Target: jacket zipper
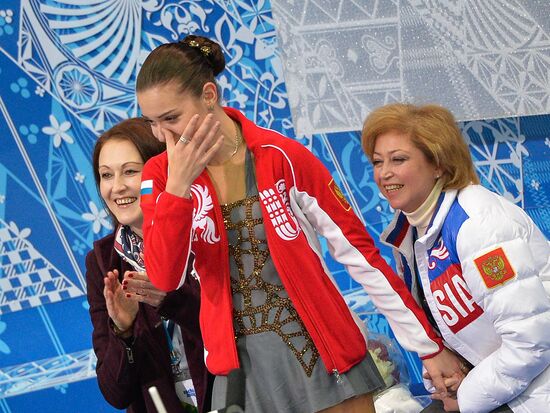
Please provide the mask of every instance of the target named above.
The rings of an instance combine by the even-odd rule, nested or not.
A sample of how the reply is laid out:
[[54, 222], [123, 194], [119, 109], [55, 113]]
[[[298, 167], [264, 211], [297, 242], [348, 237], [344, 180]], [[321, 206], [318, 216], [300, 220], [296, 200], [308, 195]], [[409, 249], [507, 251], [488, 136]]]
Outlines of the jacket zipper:
[[[211, 193], [213, 209], [212, 213], [214, 214], [216, 224], [220, 233], [220, 242], [225, 251], [224, 257], [225, 255], [227, 257], [226, 266], [227, 270], [227, 276], [229, 280], [229, 284], [231, 284], [230, 266], [229, 257], [229, 247], [220, 203], [214, 186], [207, 172], [206, 172], [203, 179], [206, 181], [206, 186]], [[236, 342], [237, 336], [234, 329], [233, 322], [231, 322], [230, 329], [231, 335], [234, 339], [232, 349], [235, 366], [240, 367], [240, 364], [237, 351], [237, 346]], [[231, 286], [228, 287], [229, 302], [232, 303], [232, 299]], [[231, 305], [231, 313], [233, 318], [233, 308]]]
[[[332, 367], [331, 371], [336, 379], [337, 384], [342, 384], [343, 382], [340, 373], [336, 367], [336, 363], [332, 354], [329, 347], [324, 339], [324, 336], [320, 332], [315, 323], [313, 319], [310, 315], [305, 302], [301, 299], [299, 291], [295, 287], [291, 279], [287, 277], [287, 282], [292, 286], [295, 293], [302, 304], [304, 308], [304, 311], [308, 317], [317, 333], [325, 349], [329, 356], [332, 366], [328, 366], [329, 368]], [[268, 244], [268, 248], [271, 252], [271, 250]], [[268, 236], [268, 232], [266, 232], [266, 236]], [[273, 260], [274, 264], [275, 264], [275, 260]], [[271, 258], [273, 259], [273, 254]], [[277, 265], [274, 266], [277, 268]]]
[[[295, 287], [291, 279], [287, 277], [287, 282], [291, 285], [295, 293], [302, 304], [305, 312], [311, 322], [319, 337], [326, 351], [329, 356], [332, 366], [327, 366], [335, 377], [338, 385], [339, 384], [343, 383], [340, 373], [336, 367], [336, 363], [331, 351], [324, 338], [323, 334], [321, 334], [309, 312], [306, 304], [301, 298], [299, 291]], [[266, 231], [266, 239], [268, 246], [268, 250], [272, 251], [269, 245], [270, 244], [269, 240], [274, 236], [270, 231]], [[262, 203], [261, 212], [262, 210], [262, 217], [264, 220], [264, 227], [266, 223], [265, 217], [266, 215], [264, 211], [265, 207]], [[259, 185], [261, 172], [259, 174], [257, 170], [256, 174], [257, 182]], [[273, 254], [270, 254], [272, 258], [274, 264], [277, 270], [276, 261], [279, 261], [274, 259]], [[286, 194], [287, 198], [290, 199], [290, 195], [287, 189]], [[281, 282], [285, 283], [281, 277]], [[279, 262], [279, 266], [283, 265]], [[304, 323], [304, 328], [307, 330]], [[297, 313], [299, 311], [296, 309]], [[271, 223], [269, 224], [272, 227]], [[288, 272], [285, 272], [286, 275]]]
[[343, 384], [343, 381], [337, 369], [336, 368], [332, 370], [332, 374], [335, 376], [337, 384]]
[[132, 348], [128, 346], [125, 347], [127, 357], [129, 364], [134, 364], [134, 358]]

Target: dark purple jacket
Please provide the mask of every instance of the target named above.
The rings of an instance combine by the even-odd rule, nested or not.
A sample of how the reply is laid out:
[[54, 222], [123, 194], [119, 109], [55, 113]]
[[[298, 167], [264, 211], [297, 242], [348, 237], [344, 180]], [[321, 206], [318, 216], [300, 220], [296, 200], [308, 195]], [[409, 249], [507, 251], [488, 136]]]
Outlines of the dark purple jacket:
[[158, 308], [141, 303], [134, 324], [134, 337], [133, 342], [128, 343], [116, 336], [112, 330], [103, 293], [104, 287], [104, 275], [111, 270], [118, 269], [121, 279], [126, 270], [132, 270], [131, 266], [123, 260], [114, 249], [114, 233], [95, 242], [93, 249], [86, 257], [87, 294], [90, 307], [90, 315], [93, 326], [92, 341], [97, 360], [96, 372], [100, 389], [107, 401], [115, 407], [132, 413], [157, 411], [147, 390], [151, 386], [156, 386], [168, 412], [182, 412], [183, 408], [176, 394], [172, 377], [168, 345], [165, 332], [161, 321], [161, 316], [171, 319], [180, 326], [190, 371], [196, 391], [200, 412], [210, 411], [212, 377], [207, 371], [203, 361], [203, 344], [200, 332], [198, 318], [200, 303], [200, 287], [194, 277], [188, 275], [183, 286], [177, 290], [169, 293]]

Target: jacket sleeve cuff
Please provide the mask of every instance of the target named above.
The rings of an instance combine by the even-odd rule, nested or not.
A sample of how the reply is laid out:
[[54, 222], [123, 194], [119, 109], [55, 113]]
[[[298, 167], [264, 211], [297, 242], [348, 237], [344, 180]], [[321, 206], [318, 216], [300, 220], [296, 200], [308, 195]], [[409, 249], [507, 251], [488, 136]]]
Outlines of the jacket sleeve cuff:
[[442, 350], [443, 352], [444, 347], [443, 343], [441, 339], [440, 339], [436, 341], [436, 342], [438, 346], [438, 350], [436, 352], [426, 355], [420, 357], [421, 360], [425, 360], [430, 359], [436, 356], [441, 353]]

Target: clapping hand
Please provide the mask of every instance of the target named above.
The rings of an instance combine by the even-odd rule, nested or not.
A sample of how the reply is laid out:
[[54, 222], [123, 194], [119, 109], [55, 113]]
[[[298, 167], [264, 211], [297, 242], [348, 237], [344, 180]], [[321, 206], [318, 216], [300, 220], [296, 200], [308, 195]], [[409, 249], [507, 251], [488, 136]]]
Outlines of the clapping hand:
[[138, 302], [127, 297], [122, 285], [119, 281], [119, 273], [116, 269], [108, 272], [104, 278], [104, 295], [109, 316], [117, 328], [121, 331], [126, 331], [130, 329], [135, 319], [138, 309]]

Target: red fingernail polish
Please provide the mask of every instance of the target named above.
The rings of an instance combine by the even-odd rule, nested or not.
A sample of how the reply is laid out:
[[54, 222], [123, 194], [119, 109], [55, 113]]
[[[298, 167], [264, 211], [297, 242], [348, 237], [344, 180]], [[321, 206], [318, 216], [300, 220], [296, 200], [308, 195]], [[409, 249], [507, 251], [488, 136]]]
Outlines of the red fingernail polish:
[[133, 273], [129, 273], [128, 276], [129, 278], [133, 278], [134, 274]]
[[123, 290], [126, 290], [127, 288], [126, 284], [125, 286], [124, 284], [122, 287]]
[[126, 297], [129, 298], [131, 297], [131, 294], [126, 294]]

